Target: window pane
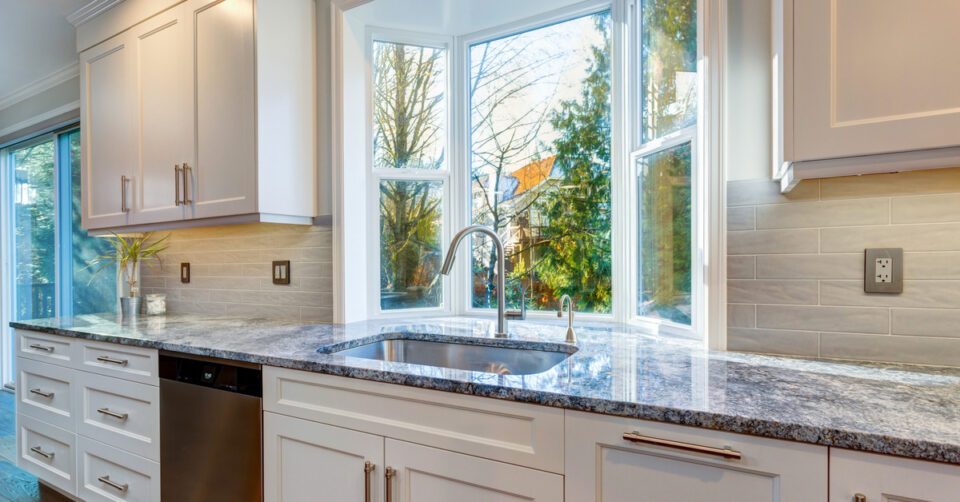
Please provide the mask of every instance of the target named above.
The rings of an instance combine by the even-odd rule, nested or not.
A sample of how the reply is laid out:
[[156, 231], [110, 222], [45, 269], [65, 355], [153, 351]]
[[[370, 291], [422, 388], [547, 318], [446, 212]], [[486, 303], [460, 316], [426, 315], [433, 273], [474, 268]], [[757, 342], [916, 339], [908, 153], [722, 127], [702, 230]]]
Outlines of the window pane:
[[[507, 303], [510, 308], [519, 308], [521, 287], [526, 290], [527, 307], [536, 310], [555, 309], [560, 295], [571, 294], [579, 311], [608, 312], [611, 306], [610, 181], [610, 12], [604, 12], [473, 45], [469, 49], [470, 79], [472, 222], [492, 226], [505, 242], [507, 266]], [[488, 238], [473, 238], [472, 307], [489, 308], [496, 307], [496, 255]]]
[[380, 185], [380, 266], [381, 310], [439, 307], [442, 301], [441, 256], [442, 181], [419, 181], [381, 180]]
[[72, 209], [69, 220], [61, 220], [70, 223], [70, 247], [71, 261], [62, 265], [71, 267], [72, 280], [69, 293], [72, 297], [69, 301], [72, 308], [70, 314], [75, 315], [116, 311], [117, 302], [116, 279], [116, 267], [111, 265], [95, 276], [98, 267], [90, 267], [88, 262], [97, 256], [108, 252], [111, 247], [106, 240], [89, 236], [82, 228], [81, 219], [81, 200], [80, 131], [73, 131], [63, 138], [61, 146], [69, 149], [70, 203]]
[[444, 89], [446, 84], [444, 50], [420, 46], [373, 41], [374, 78], [374, 168], [402, 168], [439, 169], [443, 167], [446, 140], [444, 131], [445, 111]]
[[687, 143], [639, 159], [640, 227], [640, 287], [638, 315], [664, 319], [687, 325], [691, 324], [692, 223], [691, 176], [691, 144]]
[[55, 296], [56, 292], [55, 182], [54, 141], [50, 140], [12, 151], [13, 183], [13, 222], [15, 258], [14, 265], [16, 289], [14, 315], [17, 320], [56, 316]]
[[697, 87], [696, 69], [697, 59], [697, 25], [696, 0], [643, 0], [641, 6], [642, 110], [642, 142], [649, 141], [696, 123]]

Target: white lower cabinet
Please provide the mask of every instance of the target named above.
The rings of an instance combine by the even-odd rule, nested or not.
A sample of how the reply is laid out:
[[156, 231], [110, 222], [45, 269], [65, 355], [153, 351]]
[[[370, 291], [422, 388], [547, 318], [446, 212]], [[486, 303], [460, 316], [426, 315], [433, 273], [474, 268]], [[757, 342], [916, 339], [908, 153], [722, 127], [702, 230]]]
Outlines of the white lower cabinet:
[[264, 502], [305, 502], [325, 500], [351, 502], [378, 501], [383, 499], [383, 479], [384, 437], [373, 435], [268, 412], [264, 412]]
[[960, 466], [944, 464], [831, 448], [830, 453], [830, 486], [829, 490], [831, 502], [951, 502], [960, 499]]
[[17, 466], [43, 480], [48, 484], [68, 494], [74, 494], [76, 490], [76, 434], [19, 413], [17, 417]]
[[578, 502], [742, 501], [759, 502], [814, 502], [827, 500], [828, 449], [824, 447], [639, 420], [567, 411], [565, 445], [566, 500]]
[[78, 496], [83, 500], [89, 502], [152, 502], [160, 500], [160, 467], [158, 463], [79, 435], [78, 440]]
[[392, 470], [386, 489], [390, 495], [386, 497], [386, 501], [410, 502], [558, 502], [563, 500], [563, 477], [555, 474], [391, 439], [386, 439], [385, 458], [386, 468]]

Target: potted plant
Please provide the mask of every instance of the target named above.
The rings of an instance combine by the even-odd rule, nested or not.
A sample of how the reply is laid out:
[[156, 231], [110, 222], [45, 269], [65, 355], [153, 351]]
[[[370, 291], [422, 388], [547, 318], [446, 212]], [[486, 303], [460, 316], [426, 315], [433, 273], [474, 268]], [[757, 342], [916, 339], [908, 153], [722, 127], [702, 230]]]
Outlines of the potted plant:
[[114, 233], [105, 239], [112, 245], [112, 250], [96, 257], [90, 261], [90, 266], [100, 266], [92, 276], [95, 276], [111, 265], [117, 264], [118, 282], [122, 276], [129, 286], [129, 294], [120, 298], [122, 317], [136, 316], [139, 311], [140, 303], [137, 284], [138, 278], [138, 264], [143, 263], [150, 267], [153, 271], [158, 271], [154, 264], [160, 264], [159, 253], [167, 248], [166, 241], [169, 235], [151, 242], [153, 232], [122, 237]]

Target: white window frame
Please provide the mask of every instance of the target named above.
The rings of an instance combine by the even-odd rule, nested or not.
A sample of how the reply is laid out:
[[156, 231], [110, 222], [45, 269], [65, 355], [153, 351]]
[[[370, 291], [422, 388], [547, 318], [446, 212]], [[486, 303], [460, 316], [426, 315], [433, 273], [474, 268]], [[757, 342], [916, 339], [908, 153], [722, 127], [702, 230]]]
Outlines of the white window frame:
[[[725, 168], [720, 151], [725, 29], [724, 3], [720, 0], [698, 0], [697, 124], [659, 139], [659, 149], [665, 149], [669, 137], [673, 147], [690, 140], [693, 159], [692, 185], [694, 203], [692, 257], [692, 327], [637, 315], [639, 273], [638, 240], [637, 156], [656, 152], [655, 141], [641, 146], [639, 138], [641, 68], [639, 54], [639, 0], [589, 0], [504, 26], [459, 37], [445, 37], [372, 28], [368, 29], [367, 54], [372, 54], [373, 39], [447, 48], [447, 129], [448, 139], [447, 169], [443, 172], [381, 173], [372, 169], [372, 107], [368, 115], [368, 174], [372, 174], [367, 196], [368, 221], [372, 221], [367, 234], [369, 318], [427, 315], [492, 315], [493, 309], [471, 309], [470, 262], [461, 251], [452, 275], [443, 279], [443, 304], [438, 308], [382, 311], [379, 306], [379, 180], [385, 178], [444, 179], [442, 236], [447, 244], [455, 231], [470, 223], [472, 198], [469, 171], [470, 124], [456, 122], [456, 116], [469, 117], [469, 102], [455, 90], [465, 88], [469, 78], [467, 56], [470, 44], [522, 32], [608, 9], [612, 10], [611, 113], [613, 135], [611, 149], [612, 260], [615, 271], [612, 280], [612, 312], [608, 314], [578, 313], [578, 319], [611, 321], [636, 325], [656, 334], [665, 333], [700, 337], [709, 348], [726, 349], [726, 240], [723, 230], [725, 223]], [[344, 111], [341, 40], [344, 12], [369, 0], [333, 0], [331, 7], [331, 28], [333, 123], [342, 123]], [[338, 237], [351, 230], [343, 227], [343, 213], [351, 207], [342, 190], [344, 175], [343, 149], [336, 136], [332, 153], [334, 186], [334, 234]], [[359, 299], [340, 297], [347, 281], [342, 266], [354, 250], [344, 246], [334, 249], [334, 321], [345, 321], [345, 304]], [[530, 312], [530, 318], [554, 318], [551, 312]], [[370, 85], [368, 106], [372, 105], [372, 70], [368, 70], [367, 81]], [[460, 194], [463, 200], [454, 200], [453, 194]]]
[[441, 304], [436, 307], [385, 310], [381, 308], [380, 287], [380, 250], [382, 244], [380, 238], [380, 182], [386, 180], [441, 182], [442, 188], [441, 243], [448, 243], [453, 234], [451, 227], [453, 223], [452, 184], [452, 134], [450, 129], [455, 124], [451, 99], [453, 95], [451, 74], [453, 67], [451, 63], [453, 38], [371, 26], [366, 29], [365, 53], [372, 63], [374, 42], [381, 42], [417, 46], [444, 50], [444, 76], [445, 80], [444, 109], [445, 163], [440, 169], [398, 168], [385, 169], [375, 167], [374, 142], [374, 64], [369, 64], [366, 79], [368, 108], [366, 130], [367, 169], [369, 174], [366, 198], [368, 219], [367, 234], [369, 267], [367, 276], [368, 280], [369, 302], [368, 310], [372, 318], [405, 317], [412, 315], [427, 315], [450, 314], [451, 303], [448, 292], [452, 289], [450, 277], [442, 277]]

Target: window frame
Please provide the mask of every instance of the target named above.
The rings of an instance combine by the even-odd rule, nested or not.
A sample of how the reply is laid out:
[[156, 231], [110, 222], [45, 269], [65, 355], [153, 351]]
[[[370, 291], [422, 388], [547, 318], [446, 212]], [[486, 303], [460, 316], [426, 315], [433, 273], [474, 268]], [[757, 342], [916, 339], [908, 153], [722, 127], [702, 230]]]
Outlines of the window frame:
[[[615, 268], [627, 264], [626, 273], [613, 273], [611, 314], [578, 313], [578, 318], [635, 325], [654, 334], [675, 332], [698, 337], [706, 348], [726, 349], [726, 237], [724, 231], [726, 219], [726, 181], [721, 149], [726, 18], [724, 4], [718, 0], [697, 0], [697, 114], [695, 142], [691, 147], [693, 157], [693, 199], [700, 204], [690, 219], [700, 227], [692, 230], [694, 242], [691, 250], [697, 263], [692, 271], [693, 326], [676, 329], [668, 323], [637, 315], [638, 280], [637, 241], [639, 234], [635, 153], [639, 150], [640, 97], [641, 81], [639, 0], [589, 0], [497, 28], [506, 36], [525, 23], [531, 29], [576, 17], [577, 13], [610, 9], [612, 14], [611, 117], [614, 134], [611, 155], [612, 254]], [[380, 241], [365, 234], [364, 239], [346, 238], [349, 204], [343, 189], [348, 185], [342, 132], [335, 136], [332, 155], [335, 189], [333, 195], [335, 240], [343, 243], [334, 248], [334, 320], [340, 322], [381, 317], [408, 317], [423, 311], [402, 309], [384, 313], [379, 312], [379, 246], [371, 253], [372, 244]], [[447, 162], [452, 181], [445, 185], [444, 239], [448, 242], [452, 232], [470, 220], [470, 178], [461, 172], [469, 165], [469, 127], [454, 121], [455, 114], [470, 113], [465, 97], [453, 93], [470, 76], [465, 57], [470, 35], [444, 38], [450, 42], [448, 54], [448, 133], [454, 136]], [[332, 80], [334, 123], [345, 124], [345, 111], [351, 102], [344, 94], [345, 49], [349, 46], [343, 37], [350, 29], [344, 13], [368, 0], [344, 0], [333, 7], [331, 18], [333, 67]], [[444, 277], [443, 308], [430, 310], [429, 315], [490, 315], [493, 309], [470, 309], [470, 286], [460, 286], [469, 276], [469, 264], [460, 256], [450, 277]], [[375, 280], [365, 280], [363, 290], [347, 285], [348, 278], [359, 271], [353, 265], [343, 269], [352, 254], [362, 250], [374, 259]], [[367, 310], [366, 318], [346, 303], [366, 303], [376, 306]], [[462, 203], [451, 204], [449, 193], [464, 194]], [[436, 37], [417, 33], [409, 38], [414, 42]], [[549, 312], [529, 312], [530, 318], [549, 317]], [[341, 296], [346, 291], [349, 296], [366, 291], [364, 299]], [[473, 35], [495, 31], [486, 29]], [[617, 144], [618, 130], [623, 139]]]
[[[454, 114], [451, 99], [453, 93], [451, 76], [453, 65], [451, 59], [454, 38], [367, 25], [365, 32], [364, 53], [371, 62], [365, 75], [367, 109], [366, 118], [366, 168], [369, 178], [366, 197], [368, 220], [366, 239], [368, 246], [367, 254], [370, 265], [368, 269], [368, 311], [372, 318], [406, 317], [412, 315], [427, 315], [450, 314], [452, 309], [449, 294], [451, 288], [451, 277], [442, 277], [441, 282], [441, 303], [436, 307], [397, 309], [386, 309], [381, 308], [380, 269], [380, 252], [382, 244], [380, 237], [380, 181], [437, 181], [441, 183], [441, 243], [447, 243], [454, 236], [451, 230], [453, 205], [451, 201], [452, 169], [451, 163], [452, 141], [451, 127], [455, 127]], [[375, 167], [374, 142], [374, 129], [375, 71], [373, 62], [373, 47], [375, 42], [409, 45], [445, 50], [444, 118], [445, 164], [439, 169], [401, 168], [386, 169]], [[441, 246], [441, 254], [445, 251]]]

